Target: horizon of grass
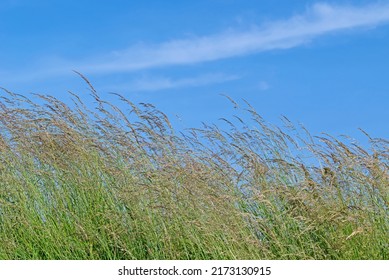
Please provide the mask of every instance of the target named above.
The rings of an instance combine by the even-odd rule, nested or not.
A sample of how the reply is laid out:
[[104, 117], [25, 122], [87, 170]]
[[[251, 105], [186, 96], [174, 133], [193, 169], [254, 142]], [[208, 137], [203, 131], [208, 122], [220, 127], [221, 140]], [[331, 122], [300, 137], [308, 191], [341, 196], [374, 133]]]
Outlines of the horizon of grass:
[[[205, 123], [202, 128], [192, 128], [180, 133], [175, 132], [166, 115], [151, 104], [141, 103], [137, 106], [120, 94], [114, 94], [121, 103], [119, 107], [103, 99], [83, 75], [96, 107], [87, 106], [81, 96], [70, 92], [73, 104], [67, 104], [50, 95], [33, 94], [31, 98], [3, 89], [0, 97], [0, 259], [287, 259], [389, 259], [389, 144], [388, 140], [369, 137], [370, 147], [366, 150], [351, 140], [342, 140], [325, 134], [315, 137], [302, 127], [296, 127], [284, 116], [284, 127], [270, 126], [247, 102], [232, 119], [221, 118], [227, 129]], [[241, 106], [228, 97], [236, 108]]]

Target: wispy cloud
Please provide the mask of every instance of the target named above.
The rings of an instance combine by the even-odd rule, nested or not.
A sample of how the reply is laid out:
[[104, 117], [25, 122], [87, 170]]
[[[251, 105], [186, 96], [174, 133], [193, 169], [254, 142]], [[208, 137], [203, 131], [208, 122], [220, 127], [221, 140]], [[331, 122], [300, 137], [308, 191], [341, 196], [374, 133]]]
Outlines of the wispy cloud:
[[313, 5], [303, 14], [294, 16], [286, 20], [267, 23], [247, 31], [228, 31], [215, 35], [170, 41], [154, 45], [139, 44], [122, 51], [117, 51], [104, 58], [93, 57], [93, 62], [78, 65], [78, 69], [86, 73], [108, 73], [129, 71], [174, 65], [184, 65], [216, 60], [245, 55], [276, 49], [286, 49], [299, 46], [319, 36], [344, 30], [375, 26], [389, 22], [389, 4], [376, 4], [365, 6], [336, 6], [322, 3]]
[[[303, 13], [285, 20], [273, 21], [254, 26], [249, 30], [235, 30], [231, 29], [220, 33], [201, 37], [194, 36], [189, 38], [173, 40], [156, 44], [139, 43], [126, 49], [92, 56], [84, 60], [74, 61], [60, 58], [57, 53], [55, 57], [44, 58], [34, 64], [34, 70], [23, 73], [18, 71], [17, 75], [8, 71], [3, 71], [2, 78], [3, 82], [12, 83], [23, 81], [35, 81], [42, 78], [67, 76], [73, 74], [71, 70], [76, 70], [88, 75], [100, 74], [104, 75], [178, 65], [188, 65], [253, 54], [276, 49], [287, 49], [300, 46], [318, 37], [347, 30], [357, 30], [362, 28], [373, 27], [389, 23], [389, 3], [379, 3], [362, 6], [338, 6], [321, 3], [316, 4], [310, 7]], [[162, 78], [158, 80], [144, 82], [140, 81], [136, 86], [141, 90], [146, 90], [180, 87], [192, 85], [198, 85], [205, 82], [210, 83], [212, 79], [217, 82], [216, 78], [199, 77], [191, 79], [174, 80]]]
[[264, 81], [260, 81], [258, 85], [259, 90], [264, 91], [268, 90], [271, 87], [268, 82]]
[[210, 73], [212, 74], [203, 75], [195, 77], [188, 78], [174, 79], [167, 77], [146, 77], [138, 79], [133, 81], [128, 84], [119, 86], [120, 90], [143, 91], [155, 91], [159, 90], [179, 88], [192, 87], [205, 86], [205, 85], [221, 83], [240, 79], [240, 77], [235, 75], [231, 75], [220, 73]]

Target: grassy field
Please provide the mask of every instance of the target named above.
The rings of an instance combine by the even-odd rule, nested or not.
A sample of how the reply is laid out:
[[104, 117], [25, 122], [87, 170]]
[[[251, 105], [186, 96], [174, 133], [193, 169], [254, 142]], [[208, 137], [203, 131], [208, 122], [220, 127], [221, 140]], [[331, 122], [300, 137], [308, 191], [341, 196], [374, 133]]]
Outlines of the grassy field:
[[327, 135], [313, 137], [302, 127], [296, 127], [285, 118], [281, 128], [267, 124], [248, 103], [232, 104], [237, 108], [237, 116], [221, 120], [219, 125], [206, 125], [179, 133], [175, 132], [166, 116], [150, 104], [135, 105], [121, 95], [114, 95], [117, 106], [103, 100], [89, 83], [92, 102], [85, 102], [79, 95], [70, 93], [73, 101], [67, 104], [51, 96], [37, 94], [26, 97], [3, 89], [0, 95], [0, 259], [389, 259], [389, 144], [388, 140], [370, 138], [370, 146], [366, 149], [345, 138], [341, 140]]

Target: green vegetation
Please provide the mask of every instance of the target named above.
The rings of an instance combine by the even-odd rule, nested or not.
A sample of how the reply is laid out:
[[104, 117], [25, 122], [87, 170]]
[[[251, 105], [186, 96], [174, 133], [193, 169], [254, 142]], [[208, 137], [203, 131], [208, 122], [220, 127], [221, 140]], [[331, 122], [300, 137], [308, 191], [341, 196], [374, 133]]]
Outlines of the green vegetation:
[[3, 89], [0, 97], [0, 259], [389, 259], [389, 174], [389, 142], [384, 139], [371, 139], [368, 151], [346, 139], [340, 140], [327, 135], [312, 138], [303, 127], [295, 128], [285, 117], [283, 129], [266, 124], [250, 105], [246, 104], [232, 120], [223, 119], [220, 126], [206, 125], [200, 129], [190, 129], [183, 133], [175, 133], [166, 116], [150, 104], [135, 105], [122, 96], [116, 95], [120, 105], [103, 101], [90, 84], [95, 109], [91, 108], [77, 95], [70, 92], [73, 103], [67, 105], [54, 97], [36, 94], [29, 98]]

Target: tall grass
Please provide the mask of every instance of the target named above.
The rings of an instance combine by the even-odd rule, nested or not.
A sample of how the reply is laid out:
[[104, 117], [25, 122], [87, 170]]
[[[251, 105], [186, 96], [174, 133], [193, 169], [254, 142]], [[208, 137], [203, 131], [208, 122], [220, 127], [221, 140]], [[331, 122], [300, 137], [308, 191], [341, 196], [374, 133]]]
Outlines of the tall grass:
[[311, 259], [389, 259], [389, 177], [388, 173], [389, 147], [387, 140], [370, 138], [370, 146], [367, 150], [347, 139], [341, 140], [325, 134], [314, 138], [304, 128], [296, 127], [284, 117], [285, 125], [281, 128], [267, 124], [248, 103], [234, 117], [222, 120], [223, 124], [190, 129], [182, 133], [176, 133], [166, 116], [150, 104], [135, 104], [119, 94], [114, 95], [121, 104], [104, 101], [86, 79], [95, 106], [87, 106], [79, 95], [71, 93], [72, 103], [66, 104], [53, 96], [36, 94], [27, 97], [2, 89], [0, 106], [0, 259]]

